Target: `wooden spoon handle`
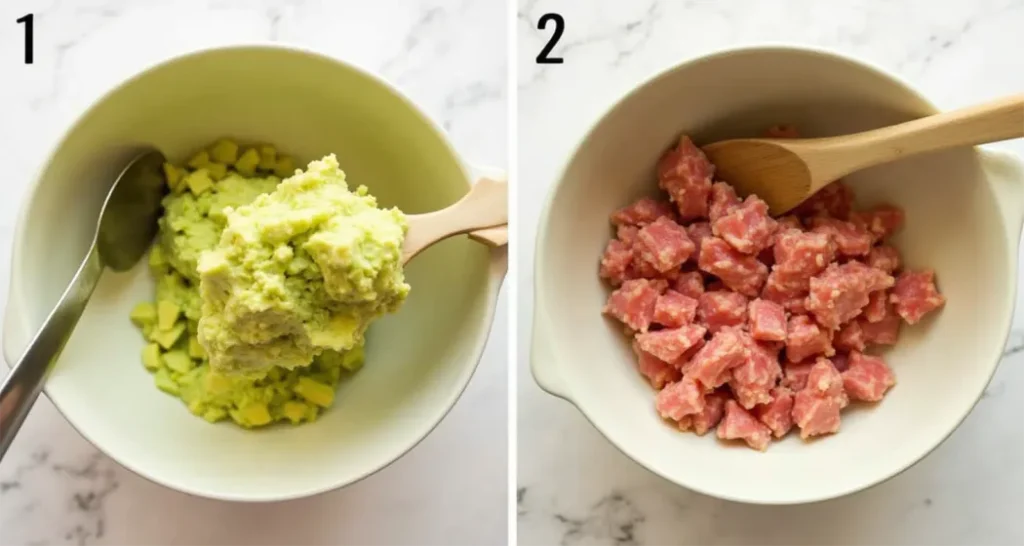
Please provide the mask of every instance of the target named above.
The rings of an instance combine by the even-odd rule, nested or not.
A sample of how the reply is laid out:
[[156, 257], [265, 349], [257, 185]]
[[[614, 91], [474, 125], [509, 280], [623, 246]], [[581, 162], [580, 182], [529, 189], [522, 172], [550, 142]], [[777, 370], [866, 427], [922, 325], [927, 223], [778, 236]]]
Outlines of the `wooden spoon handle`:
[[508, 229], [507, 225], [504, 225], [471, 232], [468, 234], [469, 238], [480, 243], [493, 247], [501, 247], [508, 244]]
[[978, 105], [933, 115], [896, 125], [846, 136], [820, 140], [821, 144], [827, 146], [834, 161], [828, 178], [835, 179], [854, 171], [912, 155], [959, 146], [966, 146], [1024, 137], [1024, 94], [1018, 94]]
[[484, 178], [474, 184], [469, 193], [453, 205], [439, 211], [408, 217], [409, 229], [403, 247], [403, 263], [407, 262], [421, 251], [436, 242], [451, 236], [507, 224], [508, 220], [507, 189], [507, 182]]

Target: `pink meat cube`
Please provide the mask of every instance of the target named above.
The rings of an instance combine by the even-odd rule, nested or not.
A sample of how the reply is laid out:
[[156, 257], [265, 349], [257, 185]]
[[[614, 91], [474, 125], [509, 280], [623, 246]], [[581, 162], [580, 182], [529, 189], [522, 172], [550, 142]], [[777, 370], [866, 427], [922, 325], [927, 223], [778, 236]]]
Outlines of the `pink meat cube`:
[[796, 127], [791, 124], [779, 124], [769, 127], [765, 132], [765, 136], [768, 138], [799, 138], [799, 133]]
[[869, 293], [869, 300], [867, 305], [862, 312], [861, 317], [867, 321], [872, 323], [881, 321], [889, 314], [891, 305], [888, 301], [888, 293], [884, 289]]
[[599, 271], [600, 277], [609, 281], [612, 286], [617, 286], [623, 283], [627, 279], [626, 274], [627, 270], [633, 259], [633, 253], [631, 248], [625, 243], [619, 240], [611, 239], [608, 243], [601, 259]]
[[778, 225], [768, 212], [768, 205], [758, 197], [751, 195], [739, 205], [726, 214], [713, 221], [712, 227], [715, 234], [724, 240], [737, 250], [745, 254], [755, 255], [771, 245]]
[[709, 217], [712, 223], [716, 222], [719, 218], [730, 213], [740, 205], [741, 201], [737, 195], [733, 187], [727, 183], [720, 181], [713, 183], [710, 194], [709, 209]]
[[750, 256], [740, 253], [723, 240], [716, 237], [712, 237], [703, 241], [698, 260], [698, 265], [700, 269], [718, 278], [728, 287], [742, 294], [755, 298], [759, 293], [768, 275], [768, 270], [766, 266], [757, 260], [756, 256]]
[[699, 351], [705, 344], [705, 339], [700, 339], [690, 348], [684, 352], [682, 355], [671, 364], [680, 371], [684, 375], [688, 374], [693, 367], [694, 363], [693, 359]]
[[623, 208], [618, 210], [611, 215], [611, 223], [617, 226], [632, 226], [641, 227], [651, 223], [662, 217], [674, 218], [675, 214], [673, 206], [667, 202], [645, 197]]
[[794, 423], [800, 430], [800, 438], [805, 439], [819, 435], [831, 434], [839, 431], [840, 425], [840, 407], [834, 398], [816, 396], [809, 388], [796, 393], [793, 404], [792, 415]]
[[687, 375], [691, 377], [702, 384], [707, 391], [718, 387], [727, 382], [730, 376], [731, 369], [743, 363], [749, 353], [739, 329], [730, 328], [719, 331], [699, 350], [692, 360]]
[[835, 258], [835, 246], [830, 235], [816, 232], [804, 232], [793, 230], [787, 230], [778, 234], [773, 248], [776, 265], [773, 270], [794, 280], [799, 279], [808, 279], [824, 270]]
[[679, 276], [673, 283], [673, 289], [681, 294], [694, 299], [698, 299], [704, 292], [704, 282], [703, 275], [698, 271], [681, 272]]
[[686, 227], [688, 235], [695, 246], [695, 255], [699, 256], [702, 246], [702, 242], [706, 239], [713, 236], [713, 230], [709, 222], [694, 222]]
[[804, 231], [804, 227], [803, 224], [799, 218], [793, 215], [786, 215], [777, 219], [778, 227], [778, 233], [788, 230]]
[[656, 303], [653, 319], [655, 323], [671, 328], [679, 327], [693, 322], [696, 314], [698, 300], [680, 293], [673, 290], [668, 290], [663, 294], [659, 296]]
[[886, 245], [879, 245], [871, 249], [865, 261], [867, 265], [873, 268], [881, 270], [891, 274], [899, 270], [900, 264], [900, 256], [898, 250], [893, 247]]
[[830, 358], [831, 361], [836, 370], [840, 372], [840, 373], [848, 369], [849, 361], [849, 353], [842, 352], [838, 352]]
[[655, 401], [656, 409], [662, 418], [678, 421], [684, 417], [701, 412], [704, 406], [704, 394], [701, 388], [692, 380], [685, 377], [678, 381], [667, 385], [657, 393]]
[[890, 288], [893, 284], [893, 278], [883, 271], [869, 267], [857, 261], [853, 261], [840, 265], [831, 264], [824, 272], [810, 279], [810, 290], [807, 302], [807, 307], [821, 325], [833, 330], [838, 329], [841, 325], [859, 315], [868, 302], [870, 292]]
[[899, 230], [902, 226], [904, 221], [905, 215], [903, 210], [897, 207], [889, 205], [882, 205], [873, 208], [867, 211], [850, 213], [849, 220], [856, 225], [865, 229], [872, 234], [874, 241], [882, 240]]
[[828, 216], [841, 219], [846, 219], [851, 211], [853, 196], [852, 191], [840, 181], [834, 181], [820, 190], [798, 206], [793, 212], [798, 216], [804, 218], [818, 216]]
[[705, 325], [710, 333], [714, 334], [726, 327], [741, 326], [745, 323], [747, 311], [747, 298], [735, 292], [725, 291], [711, 291], [700, 295], [697, 311], [697, 319], [698, 323]]
[[732, 369], [732, 376], [728, 383], [738, 402], [746, 409], [752, 409], [756, 405], [769, 403], [772, 399], [771, 390], [776, 384], [782, 372], [779, 364], [777, 351], [772, 347], [756, 341], [744, 334], [744, 340], [747, 346], [749, 354], [745, 361]]
[[771, 440], [771, 430], [733, 400], [726, 400], [725, 405], [725, 414], [717, 429], [718, 438], [726, 440], [744, 440], [750, 447], [764, 452]]
[[602, 312], [617, 319], [634, 331], [646, 332], [652, 321], [658, 296], [664, 291], [667, 283], [663, 281], [653, 281], [645, 279], [634, 279], [626, 281], [611, 294]]
[[870, 322], [862, 318], [858, 319], [863, 335], [866, 344], [883, 345], [893, 345], [897, 342], [901, 325], [900, 317], [893, 312], [890, 312], [877, 322]]
[[682, 376], [681, 372], [671, 364], [663, 361], [652, 355], [642, 350], [634, 339], [632, 347], [637, 359], [637, 366], [638, 370], [649, 382], [655, 390], [660, 390], [667, 384], [679, 380]]
[[640, 228], [634, 225], [624, 225], [617, 226], [616, 233], [617, 238], [631, 248], [635, 244]]
[[753, 412], [756, 417], [771, 430], [775, 438], [781, 438], [786, 435], [793, 426], [792, 411], [794, 400], [793, 391], [781, 385], [771, 391], [771, 401], [757, 407]]
[[750, 329], [752, 337], [756, 340], [769, 341], [786, 341], [787, 323], [785, 309], [778, 303], [758, 298], [751, 301], [747, 306]]
[[663, 272], [679, 268], [694, 252], [695, 246], [689, 238], [684, 227], [678, 224], [669, 218], [663, 216], [639, 230], [634, 248], [634, 252], [658, 271]]
[[636, 339], [638, 346], [644, 351], [665, 362], [673, 362], [680, 358], [685, 352], [699, 342], [703, 340], [706, 329], [702, 326], [694, 324], [688, 324], [677, 328], [665, 329], [637, 334]]
[[896, 312], [909, 324], [915, 324], [925, 315], [945, 305], [945, 297], [938, 292], [934, 279], [934, 270], [906, 271], [900, 274], [896, 280], [889, 300], [894, 304]]
[[720, 421], [724, 413], [724, 407], [725, 401], [729, 399], [728, 394], [716, 391], [705, 395], [704, 400], [704, 406], [701, 412], [691, 415], [685, 417], [679, 421], [679, 426], [680, 430], [691, 430], [696, 434], [702, 436], [717, 425]]
[[822, 357], [818, 357], [808, 373], [807, 384], [804, 390], [812, 392], [816, 396], [831, 398], [842, 408], [848, 405], [849, 400], [845, 392], [843, 379], [840, 373], [829, 359]]
[[829, 235], [835, 243], [837, 254], [843, 256], [864, 256], [868, 254], [874, 241], [873, 235], [865, 228], [850, 222], [834, 218], [824, 217], [814, 217], [809, 220], [813, 232]]
[[833, 342], [835, 348], [844, 351], [863, 351], [866, 346], [866, 339], [859, 320], [852, 320], [841, 327], [841, 329], [835, 334]]
[[781, 385], [790, 389], [794, 392], [798, 392], [802, 390], [806, 387], [810, 370], [814, 363], [813, 361], [805, 361], [803, 362], [787, 362], [783, 364], [783, 377]]
[[845, 391], [851, 399], [856, 400], [873, 402], [880, 401], [887, 390], [895, 384], [895, 378], [892, 371], [881, 357], [864, 355], [859, 352], [850, 352], [849, 368], [841, 374]]
[[761, 298], [781, 305], [788, 311], [795, 314], [806, 314], [806, 300], [808, 293], [809, 280], [797, 277], [795, 278], [775, 268], [769, 275], [761, 294]]
[[714, 173], [714, 166], [709, 162], [704, 154], [686, 135], [681, 137], [679, 145], [664, 155], [658, 164], [659, 186], [668, 193], [671, 201], [675, 204], [681, 219], [684, 221], [707, 217], [709, 196], [711, 189], [711, 180]]
[[832, 345], [830, 332], [822, 328], [809, 317], [805, 315], [796, 315], [790, 317], [787, 330], [786, 350], [787, 358], [793, 362], [799, 362], [811, 356], [823, 354], [828, 357], [834, 354], [834, 349]]

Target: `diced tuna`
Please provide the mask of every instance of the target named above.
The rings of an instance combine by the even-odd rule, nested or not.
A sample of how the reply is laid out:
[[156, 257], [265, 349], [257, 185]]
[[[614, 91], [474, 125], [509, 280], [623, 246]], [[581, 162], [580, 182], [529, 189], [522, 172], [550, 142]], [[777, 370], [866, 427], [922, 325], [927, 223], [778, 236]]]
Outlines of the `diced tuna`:
[[746, 409], [752, 409], [756, 405], [769, 403], [772, 399], [771, 390], [776, 384], [782, 372], [779, 364], [777, 350], [763, 343], [757, 342], [743, 332], [744, 340], [748, 349], [748, 355], [746, 360], [732, 369], [732, 376], [728, 383], [738, 402]]
[[698, 271], [681, 272], [679, 276], [673, 283], [673, 289], [681, 294], [694, 299], [698, 299], [704, 292], [704, 282], [703, 275]]
[[712, 237], [703, 241], [698, 261], [700, 269], [718, 278], [728, 287], [735, 291], [750, 297], [757, 297], [768, 276], [768, 268], [754, 256], [750, 256], [740, 253], [723, 240], [716, 237]]
[[835, 334], [833, 342], [835, 348], [844, 351], [863, 351], [866, 346], [866, 339], [859, 320], [852, 320], [841, 327], [841, 329]]
[[781, 386], [771, 390], [771, 401], [756, 408], [753, 413], [758, 419], [770, 429], [776, 438], [781, 438], [786, 435], [793, 426], [792, 411], [794, 400], [793, 392], [788, 388]]
[[758, 197], [751, 195], [738, 206], [734, 207], [731, 211], [714, 220], [712, 226], [714, 233], [742, 253], [750, 255], [755, 255], [771, 245], [778, 225], [768, 212], [768, 205]]
[[637, 236], [637, 240], [634, 246], [634, 253], [653, 266], [655, 270], [663, 273], [680, 267], [694, 252], [695, 246], [689, 238], [684, 227], [667, 217], [661, 217], [641, 229]]
[[632, 226], [641, 227], [651, 223], [662, 217], [674, 218], [675, 213], [671, 203], [666, 202], [653, 199], [654, 198], [645, 197], [623, 208], [618, 210], [611, 215], [611, 223], [617, 226]]
[[840, 181], [835, 181], [824, 187], [794, 209], [794, 214], [803, 218], [819, 216], [828, 216], [841, 219], [846, 219], [851, 211], [853, 196], [852, 191]]
[[804, 232], [793, 230], [789, 230], [778, 233], [773, 249], [775, 258], [774, 270], [792, 280], [803, 279], [808, 279], [824, 270], [835, 258], [835, 246], [829, 234], [814, 232]]
[[745, 323], [747, 312], [747, 298], [735, 292], [727, 291], [710, 291], [701, 295], [697, 309], [697, 322], [707, 327], [708, 331], [713, 334], [726, 327], [741, 326]]
[[702, 384], [706, 390], [711, 390], [720, 386], [728, 381], [731, 369], [743, 363], [749, 353], [741, 335], [741, 330], [729, 328], [719, 331], [701, 348], [693, 358], [687, 374]]
[[915, 324], [925, 315], [944, 306], [946, 299], [938, 291], [935, 284], [933, 270], [923, 270], [919, 271], [906, 271], [900, 274], [896, 280], [889, 300], [894, 304], [896, 312], [909, 324]]
[[850, 399], [855, 400], [874, 402], [881, 400], [887, 390], [895, 384], [895, 378], [892, 371], [882, 358], [874, 356], [868, 356], [856, 351], [850, 353], [849, 366], [847, 370], [842, 373], [844, 388]]
[[702, 412], [704, 405], [704, 394], [701, 388], [692, 380], [685, 377], [678, 381], [667, 385], [656, 394], [655, 407], [662, 418], [678, 421], [684, 417]]
[[751, 301], [747, 306], [750, 329], [752, 337], [756, 340], [767, 341], [786, 341], [787, 323], [785, 311], [782, 305], [775, 302], [758, 298]]
[[802, 362], [787, 362], [783, 364], [783, 371], [784, 375], [781, 384], [795, 392], [801, 391], [806, 387], [810, 371], [814, 363], [813, 361], [806, 361]]
[[619, 320], [632, 330], [642, 332], [646, 332], [653, 319], [657, 299], [661, 292], [665, 290], [666, 281], [653, 281], [645, 279], [634, 279], [626, 281], [616, 290], [611, 294], [604, 308], [604, 313]]
[[678, 380], [682, 377], [682, 373], [675, 367], [672, 364], [662, 361], [656, 357], [642, 350], [634, 339], [632, 346], [637, 359], [637, 366], [638, 370], [649, 382], [655, 390], [660, 390], [667, 384]]
[[809, 317], [805, 315], [790, 316], [787, 329], [786, 352], [788, 359], [793, 362], [799, 362], [811, 356], [818, 355], [830, 356], [834, 354], [830, 333], [822, 328]]
[[659, 186], [668, 193], [671, 201], [675, 204], [681, 219], [685, 221], [707, 217], [709, 196], [711, 189], [711, 180], [714, 173], [714, 166], [709, 162], [704, 154], [685, 134], [677, 146], [664, 155], [658, 164]]
[[808, 293], [809, 279], [795, 278], [775, 268], [769, 275], [761, 294], [761, 298], [781, 305], [789, 312], [795, 314], [806, 314], [806, 300]]
[[694, 222], [686, 227], [688, 235], [695, 246], [695, 255], [699, 256], [702, 246], [702, 242], [706, 239], [713, 236], [713, 231], [709, 222]]
[[870, 322], [862, 318], [858, 319], [863, 333], [864, 339], [866, 344], [883, 345], [893, 345], [897, 342], [901, 325], [900, 317], [893, 312], [890, 312], [877, 322]]
[[865, 228], [850, 222], [834, 218], [822, 217], [814, 217], [809, 220], [812, 232], [829, 235], [836, 245], [836, 253], [841, 256], [864, 256], [868, 254], [874, 241], [873, 235]]
[[718, 438], [726, 440], [744, 440], [750, 447], [764, 452], [771, 440], [771, 430], [733, 400], [726, 400], [724, 407], [725, 414], [717, 429]]
[[715, 391], [705, 395], [704, 400], [704, 406], [701, 412], [691, 415], [685, 417], [679, 421], [679, 426], [680, 430], [691, 430], [696, 434], [702, 436], [715, 427], [721, 420], [724, 413], [724, 407], [725, 401], [730, 399], [726, 393]]
[[786, 230], [792, 230], [803, 231], [804, 227], [803, 224], [799, 218], [790, 214], [781, 217], [777, 219], [778, 227], [778, 232], [780, 233]]
[[631, 248], [635, 244], [640, 228], [634, 225], [623, 224], [618, 226], [616, 229], [617, 238]]
[[841, 325], [859, 315], [868, 302], [870, 292], [891, 287], [894, 279], [883, 271], [869, 267], [857, 261], [852, 261], [841, 265], [831, 264], [825, 271], [810, 279], [810, 289], [807, 305], [808, 310], [813, 313], [818, 323], [832, 330], [838, 329]]
[[617, 239], [613, 239], [608, 242], [600, 263], [599, 274], [601, 278], [608, 280], [612, 286], [617, 286], [622, 284], [626, 279], [626, 272], [633, 259], [633, 253], [631, 248], [625, 243]]
[[706, 329], [702, 326], [694, 324], [688, 324], [677, 328], [665, 329], [637, 334], [636, 339], [638, 346], [644, 351], [655, 356], [660, 360], [671, 363], [677, 360], [689, 349], [699, 342], [703, 340]]
[[716, 222], [719, 218], [730, 213], [740, 205], [741, 201], [734, 189], [730, 184], [721, 181], [713, 183], [710, 194], [709, 207], [709, 217], [712, 223]]
[[809, 372], [805, 390], [812, 392], [815, 396], [819, 396], [834, 399], [840, 408], [846, 407], [849, 401], [844, 389], [842, 376], [829, 359], [822, 357], [818, 357]]
[[839, 431], [840, 425], [840, 407], [835, 399], [817, 396], [808, 388], [795, 394], [792, 413], [794, 423], [800, 430], [800, 438], [805, 439], [815, 436], [835, 433]]
[[891, 305], [888, 300], [888, 293], [884, 290], [880, 290], [869, 293], [869, 302], [862, 312], [861, 317], [868, 322], [878, 322], [885, 318], [889, 312]]
[[905, 216], [904, 211], [897, 207], [889, 205], [881, 205], [867, 211], [850, 213], [849, 219], [856, 225], [865, 229], [872, 234], [873, 241], [879, 241], [893, 234], [902, 227]]
[[671, 328], [679, 327], [693, 322], [696, 314], [698, 300], [680, 293], [673, 290], [668, 290], [659, 296], [656, 302], [653, 321], [658, 324]]

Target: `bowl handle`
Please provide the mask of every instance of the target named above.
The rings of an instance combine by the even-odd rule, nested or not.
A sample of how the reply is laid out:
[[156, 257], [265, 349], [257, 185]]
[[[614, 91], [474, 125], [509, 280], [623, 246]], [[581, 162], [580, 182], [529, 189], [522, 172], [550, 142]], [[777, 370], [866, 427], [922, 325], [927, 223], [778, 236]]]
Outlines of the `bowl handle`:
[[548, 327], [544, 312], [535, 306], [531, 345], [530, 360], [531, 372], [536, 382], [542, 389], [550, 394], [568, 401], [572, 402], [567, 386], [558, 372], [558, 359], [554, 351], [550, 335], [551, 329]]
[[980, 151], [982, 166], [988, 178], [995, 181], [994, 187], [999, 198], [998, 202], [1006, 219], [1009, 223], [1011, 244], [1016, 248], [1024, 225], [1024, 161], [1017, 155], [1007, 151], [990, 149], [985, 148]]

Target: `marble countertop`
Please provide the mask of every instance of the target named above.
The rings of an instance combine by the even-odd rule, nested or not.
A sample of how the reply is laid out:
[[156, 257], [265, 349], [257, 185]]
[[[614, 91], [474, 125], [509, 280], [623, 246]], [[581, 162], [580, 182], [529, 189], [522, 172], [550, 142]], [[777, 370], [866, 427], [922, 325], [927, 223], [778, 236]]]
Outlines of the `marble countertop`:
[[[1024, 59], [1016, 52], [1024, 48], [1024, 1], [930, 2], [919, 0], [814, 2], [810, 0], [710, 2], [584, 0], [531, 0], [520, 3], [518, 27], [519, 197], [517, 216], [520, 247], [518, 266], [518, 536], [520, 544], [651, 544], [908, 544], [1024, 544], [1024, 356], [1024, 296], [1018, 293], [1013, 332], [1002, 363], [983, 400], [954, 435], [921, 463], [885, 484], [842, 499], [805, 506], [763, 507], [725, 502], [686, 491], [646, 471], [609, 444], [572, 406], [538, 390], [528, 370], [534, 235], [542, 199], [565, 158], [592, 122], [614, 101], [640, 81], [680, 60], [719, 48], [766, 41], [814, 44], [860, 56], [903, 76], [944, 107], [953, 107], [1024, 90]], [[554, 53], [564, 58], [564, 64], [539, 66], [533, 61], [552, 31], [537, 31], [537, 20], [547, 12], [559, 12], [566, 19], [566, 31]], [[1024, 155], [1024, 141], [997, 145]]]
[[[448, 0], [345, 2], [306, 0], [5, 0], [0, 5], [0, 190], [0, 303], [6, 292], [13, 222], [25, 188], [59, 132], [98, 94], [148, 62], [193, 48], [216, 44], [273, 40], [306, 45], [374, 69], [403, 89], [448, 131], [460, 153], [483, 164], [506, 168], [507, 59], [507, 8], [503, 3]], [[160, 487], [135, 476], [96, 451], [68, 425], [49, 402], [41, 398], [0, 467], [0, 542], [3, 546], [76, 544], [115, 545], [168, 544], [497, 544], [505, 542], [507, 529], [507, 436], [500, 424], [507, 421], [507, 304], [502, 295], [488, 346], [476, 375], [454, 410], [426, 440], [392, 466], [346, 489], [300, 501], [262, 505], [239, 505], [195, 498]], [[14, 21], [28, 12], [35, 13], [35, 63], [22, 64], [22, 28]]]

